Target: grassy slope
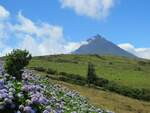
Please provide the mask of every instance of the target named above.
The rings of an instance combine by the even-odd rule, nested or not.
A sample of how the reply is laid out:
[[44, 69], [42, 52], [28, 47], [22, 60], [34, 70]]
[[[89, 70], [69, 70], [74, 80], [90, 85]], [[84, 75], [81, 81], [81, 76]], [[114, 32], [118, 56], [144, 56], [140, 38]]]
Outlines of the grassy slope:
[[[70, 90], [74, 90], [78, 92], [83, 96], [87, 97], [88, 98], [90, 103], [98, 107], [111, 110], [117, 113], [150, 113], [150, 103], [137, 100], [123, 96], [113, 93], [112, 93], [108, 91], [104, 91], [91, 88], [89, 88], [85, 86], [81, 86], [68, 83], [67, 83], [60, 81], [53, 80], [49, 79], [49, 82], [57, 83], [62, 85], [70, 89]], [[46, 74], [44, 73], [39, 72], [37, 73], [43, 76]]]
[[72, 90], [76, 90], [77, 91], [82, 95], [87, 97], [92, 104], [98, 107], [100, 107], [114, 111], [117, 113], [150, 113], [150, 103], [148, 103], [136, 100], [122, 96], [118, 95], [114, 93], [103, 91], [98, 90], [82, 86], [75, 85], [62, 82], [58, 82], [58, 83], [67, 87]]
[[[146, 64], [144, 65], [139, 64], [139, 60], [123, 58], [123, 57], [103, 56], [94, 56], [74, 55], [59, 55], [57, 56], [48, 56], [35, 58], [30, 62], [29, 67], [39, 66], [42, 67], [55, 69], [60, 72], [65, 72], [69, 73], [78, 74], [85, 77], [86, 76], [87, 68], [87, 64], [89, 61], [95, 64], [96, 68], [96, 71], [97, 75], [116, 82], [120, 84], [136, 88], [150, 88], [150, 61], [146, 60], [145, 59]], [[141, 70], [141, 71], [138, 70], [139, 66]]]

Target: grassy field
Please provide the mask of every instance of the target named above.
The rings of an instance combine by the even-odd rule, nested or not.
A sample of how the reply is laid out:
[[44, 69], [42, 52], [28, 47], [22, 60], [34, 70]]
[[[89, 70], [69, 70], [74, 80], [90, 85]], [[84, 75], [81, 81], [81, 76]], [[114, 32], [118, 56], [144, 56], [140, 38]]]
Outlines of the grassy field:
[[[49, 79], [49, 82], [56, 83], [66, 87], [71, 90], [74, 90], [80, 93], [80, 95], [87, 97], [90, 103], [96, 106], [104, 109], [108, 109], [117, 113], [150, 113], [150, 104], [149, 102], [145, 102], [134, 99], [119, 95], [118, 94], [107, 91], [99, 90], [92, 88], [87, 87], [85, 86], [81, 86], [64, 82], [60, 81], [54, 80]], [[47, 74], [41, 72], [40, 73], [38, 72], [39, 75], [44, 76]]]
[[37, 57], [36, 57], [32, 59], [32, 60], [29, 65], [29, 67], [37, 67], [37, 66], [46, 68], [50, 68], [58, 71], [59, 72], [65, 72], [73, 74], [78, 74], [84, 77], [86, 76], [87, 70], [87, 66], [88, 62], [92, 62], [95, 66], [96, 70], [96, 74], [100, 77], [102, 77], [120, 84], [123, 85], [135, 88], [145, 88], [150, 89], [150, 62], [149, 60], [137, 59], [129, 59], [122, 57], [106, 56], [90, 55], [84, 56], [86, 55], [57, 55], [53, 56]]
[[90, 102], [91, 103], [96, 106], [99, 107], [101, 107], [105, 109], [108, 109], [117, 113], [150, 113], [150, 103], [146, 102], [144, 102], [129, 98], [113, 93], [105, 91], [98, 90], [91, 88], [90, 88], [83, 86], [75, 85], [63, 82], [57, 81], [57, 82], [55, 81], [53, 82], [58, 83], [65, 86], [70, 89], [73, 90], [77, 91], [82, 95], [88, 98]]

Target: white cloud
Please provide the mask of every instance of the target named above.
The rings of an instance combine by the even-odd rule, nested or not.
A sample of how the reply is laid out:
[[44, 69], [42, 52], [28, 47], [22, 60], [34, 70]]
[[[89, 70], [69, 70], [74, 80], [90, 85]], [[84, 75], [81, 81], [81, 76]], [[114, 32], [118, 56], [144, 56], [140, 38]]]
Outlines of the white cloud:
[[114, 3], [117, 0], [60, 0], [62, 7], [63, 8], [69, 8], [75, 11], [77, 14], [82, 15], [88, 16], [92, 18], [96, 18], [97, 19], [102, 18], [102, 19], [108, 16], [109, 13], [111, 8], [113, 7]]
[[80, 46], [88, 43], [87, 41], [83, 41], [81, 42], [69, 42], [64, 46], [65, 48], [65, 53], [70, 53], [74, 51], [80, 47]]
[[127, 43], [123, 43], [125, 44], [119, 44], [118, 46], [127, 51], [139, 57], [143, 58], [150, 59], [150, 48], [137, 48], [132, 45], [133, 44]]
[[0, 56], [5, 54], [11, 50], [12, 49], [8, 47], [6, 43], [5, 45], [6, 38], [7, 40], [8, 34], [7, 33], [8, 29], [7, 26], [8, 28], [8, 23], [6, 21], [8, 18], [10, 14], [9, 11], [7, 11], [4, 7], [0, 5]]
[[29, 35], [26, 35], [23, 40], [20, 44], [20, 46], [19, 44], [20, 48], [29, 50], [32, 54], [37, 55], [42, 53], [38, 53], [40, 52], [39, 49], [38, 43], [36, 43], [35, 39]]
[[19, 12], [17, 16], [18, 21], [19, 23], [13, 26], [14, 28], [13, 29], [19, 32], [22, 32], [27, 33], [32, 35], [32, 34], [37, 32], [37, 29], [34, 23], [29, 19], [23, 16], [21, 12]]
[[8, 16], [9, 18], [9, 13], [4, 7], [0, 5], [0, 20], [3, 19], [7, 18]]
[[62, 38], [63, 36], [63, 28], [61, 26], [51, 25], [47, 23], [41, 22], [37, 23], [39, 22], [36, 23], [25, 17], [20, 13], [19, 13], [17, 17], [18, 17], [19, 24], [17, 24], [14, 26], [14, 30], [18, 31], [19, 32], [27, 33], [31, 35], [36, 35], [38, 37], [42, 37], [42, 36], [46, 37], [57, 38]]
[[54, 54], [63, 53], [65, 51], [63, 46], [64, 42], [63, 35], [63, 28], [60, 26], [55, 25], [51, 25], [47, 23], [41, 22], [34, 22], [24, 16], [20, 13], [18, 15], [18, 19], [19, 23], [18, 23], [12, 27], [14, 31], [15, 32], [19, 33], [19, 39], [21, 36], [22, 40], [19, 45], [19, 48], [27, 49], [28, 50], [34, 55], [43, 55]]
[[[2, 56], [9, 52], [13, 49], [15, 48], [26, 49], [30, 51], [33, 55], [45, 55], [54, 54], [67, 53], [77, 48], [74, 46], [70, 46], [75, 42], [67, 42], [64, 37], [63, 28], [60, 26], [56, 25], [52, 25], [45, 22], [35, 22], [30, 19], [26, 17], [20, 12], [19, 12], [17, 16], [16, 21], [15, 23], [11, 23], [11, 16], [9, 20], [8, 21], [6, 17], [4, 20], [6, 21], [0, 21], [0, 56]], [[6, 13], [7, 11], [9, 15], [9, 11], [5, 10]]]

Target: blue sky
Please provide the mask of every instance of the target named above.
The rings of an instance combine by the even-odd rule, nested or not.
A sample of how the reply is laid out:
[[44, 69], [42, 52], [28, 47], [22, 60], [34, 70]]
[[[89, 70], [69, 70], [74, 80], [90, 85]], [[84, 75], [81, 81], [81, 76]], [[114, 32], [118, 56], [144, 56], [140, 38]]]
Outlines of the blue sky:
[[[52, 54], [64, 52], [68, 52], [75, 49], [85, 42], [83, 41], [94, 35], [99, 34], [103, 36], [107, 39], [117, 44], [124, 49], [137, 55], [146, 58], [150, 58], [150, 21], [150, 13], [149, 15], [150, 7], [150, 0], [87, 0], [20, 0], [0, 0], [0, 5], [4, 10], [10, 14], [4, 19], [0, 19], [0, 25], [8, 26], [7, 30], [0, 29], [0, 34], [7, 34], [6, 39], [5, 36], [1, 35], [0, 41], [1, 41], [0, 51], [0, 55], [3, 55], [7, 52], [14, 48], [24, 48], [28, 49], [32, 53], [36, 55]], [[28, 24], [34, 24], [26, 26], [26, 21], [28, 21]], [[2, 10], [0, 10], [0, 15], [2, 15]], [[0, 18], [4, 18], [4, 16], [0, 16]], [[51, 48], [47, 51], [46, 48]], [[30, 28], [32, 32], [29, 32]], [[32, 30], [35, 28], [37, 30]]]

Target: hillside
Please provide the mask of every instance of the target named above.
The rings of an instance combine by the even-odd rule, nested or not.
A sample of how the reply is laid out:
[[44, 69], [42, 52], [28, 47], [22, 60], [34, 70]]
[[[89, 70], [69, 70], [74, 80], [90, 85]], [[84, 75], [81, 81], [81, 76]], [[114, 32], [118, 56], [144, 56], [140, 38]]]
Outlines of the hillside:
[[56, 80], [53, 80], [46, 77], [47, 74], [42, 72], [37, 72], [35, 71], [34, 73], [44, 78], [47, 78], [49, 82], [46, 83], [53, 84], [58, 84], [65, 87], [70, 90], [72, 91], [72, 90], [76, 91], [81, 95], [87, 98], [90, 103], [95, 106], [99, 108], [108, 109], [115, 112], [116, 113], [149, 113], [150, 111], [150, 102], [139, 101], [139, 100], [134, 99], [130, 98], [120, 95], [107, 91], [97, 89], [93, 88], [90, 88], [86, 86], [82, 86], [73, 84], [60, 81]]
[[[56, 111], [58, 110], [57, 108], [58, 102], [61, 102], [62, 97], [65, 101], [64, 107], [63, 109], [66, 113], [70, 113], [70, 111], [78, 111], [80, 108], [80, 112], [84, 112], [95, 113], [100, 110], [105, 113], [105, 110], [110, 113], [108, 109], [117, 113], [149, 113], [150, 109], [150, 105], [149, 101], [145, 102], [144, 101], [131, 98], [115, 93], [101, 87], [90, 87], [90, 88], [85, 85], [79, 85], [72, 83], [65, 82], [58, 80], [51, 79], [51, 76], [59, 76], [55, 72], [64, 73], [74, 73], [70, 77], [74, 75], [80, 76], [84, 78], [86, 77], [87, 69], [88, 62], [92, 62], [96, 68], [96, 73], [98, 77], [102, 77], [121, 85], [141, 89], [149, 89], [150, 84], [149, 83], [150, 80], [149, 77], [150, 61], [142, 59], [131, 59], [124, 57], [109, 56], [89, 55], [55, 55], [51, 56], [34, 57], [31, 61], [28, 67], [33, 69], [33, 67], [39, 67], [39, 69], [53, 69], [50, 71], [56, 74], [49, 74], [45, 72], [33, 71], [25, 70], [23, 77], [23, 81], [16, 84], [16, 80], [12, 78], [9, 80], [5, 81], [3, 85], [7, 87], [9, 81], [12, 85], [10, 87], [14, 86], [15, 90], [21, 92], [25, 90], [30, 94], [31, 90], [30, 87], [33, 88], [38, 86], [41, 90], [40, 92], [44, 96], [43, 99], [48, 98], [48, 102], [54, 100], [51, 97], [57, 98], [55, 103], [50, 104], [51, 108]], [[46, 107], [47, 104], [43, 105], [38, 103], [38, 106], [42, 106], [42, 108], [40, 107], [37, 109], [44, 110], [45, 107], [47, 111], [50, 109]], [[25, 99], [32, 100], [31, 96], [21, 99], [21, 103], [26, 103]], [[1, 80], [6, 79], [5, 76], [1, 76]], [[35, 110], [35, 106], [32, 106], [31, 110]], [[82, 107], [77, 105], [77, 103], [81, 103]], [[18, 107], [18, 104], [15, 99], [15, 103]], [[131, 77], [133, 77], [133, 81], [130, 81]], [[26, 78], [30, 79], [27, 83]], [[100, 107], [102, 109], [96, 109]], [[40, 91], [36, 89], [37, 92]], [[25, 88], [27, 85], [27, 89]], [[69, 97], [73, 95], [73, 97]], [[4, 99], [1, 101], [5, 101]], [[123, 82], [126, 81], [126, 83]]]
[[[26, 66], [29, 62], [27, 60], [32, 57], [27, 57], [29, 53], [25, 56], [26, 52], [26, 51], [18, 50], [11, 52], [10, 57], [6, 56], [5, 61], [0, 60], [0, 113], [115, 113], [111, 111], [97, 106], [97, 107], [90, 103], [88, 99], [85, 97], [81, 95], [76, 91], [68, 88], [55, 82], [56, 83], [50, 81], [52, 80], [47, 76], [37, 74], [35, 71], [27, 69], [25, 66], [20, 69], [18, 68], [20, 67], [22, 62], [25, 63], [23, 60], [26, 59], [27, 63]], [[10, 69], [9, 72], [7, 66], [12, 69], [15, 74], [10, 73]], [[15, 70], [13, 70], [12, 66], [16, 66]], [[20, 72], [18, 75], [14, 72]], [[18, 54], [19, 52], [19, 57], [17, 56]], [[4, 67], [5, 64], [5, 69]]]
[[94, 36], [91, 38], [87, 40], [87, 44], [85, 44], [81, 45], [78, 49], [71, 53], [76, 54], [91, 54], [106, 55], [112, 55], [119, 56], [123, 56], [131, 58], [133, 58], [137, 57], [132, 54], [122, 49], [113, 43], [107, 40], [101, 36], [99, 35], [95, 35], [97, 36]]
[[85, 77], [87, 72], [87, 64], [88, 62], [92, 62], [95, 66], [96, 70], [96, 74], [100, 77], [102, 77], [115, 82], [122, 85], [131, 87], [136, 88], [140, 88], [138, 89], [145, 88], [150, 89], [150, 62], [149, 60], [139, 59], [131, 59], [124, 57], [109, 56], [89, 55], [56, 55], [52, 56], [48, 56], [38, 57], [33, 58], [29, 65], [29, 67], [37, 67], [50, 68], [59, 72], [65, 72], [73, 74], [77, 74], [81, 76]]
[[[7, 74], [7, 73], [0, 75], [0, 93], [1, 97], [0, 102], [1, 104], [0, 113], [72, 113], [76, 112], [83, 113], [87, 112], [88, 113], [99, 113], [99, 112], [103, 113], [107, 113], [107, 112], [101, 109], [99, 109], [90, 104], [86, 98], [80, 95], [76, 92], [72, 90], [68, 90], [67, 88], [55, 83], [49, 83], [49, 81], [44, 77], [33, 74], [32, 71], [26, 70], [25, 69], [22, 75], [22, 81], [18, 81], [13, 77]], [[112, 113], [114, 112], [110, 112], [108, 113]], [[81, 106], [78, 105], [80, 104]]]

